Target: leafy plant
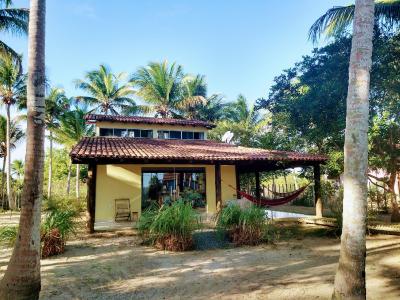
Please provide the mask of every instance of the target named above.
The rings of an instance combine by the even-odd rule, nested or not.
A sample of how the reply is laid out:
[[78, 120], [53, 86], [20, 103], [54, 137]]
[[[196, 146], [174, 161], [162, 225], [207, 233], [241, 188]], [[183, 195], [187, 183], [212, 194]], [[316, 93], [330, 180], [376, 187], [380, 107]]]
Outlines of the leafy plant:
[[144, 235], [148, 237], [157, 248], [174, 251], [184, 251], [190, 249], [193, 245], [192, 235], [193, 231], [199, 227], [198, 216], [190, 203], [185, 203], [182, 199], [174, 202], [169, 206], [162, 206], [159, 210], [149, 209], [144, 212], [140, 218], [139, 223], [139, 231]]
[[10, 246], [10, 247], [13, 246], [17, 237], [18, 231], [18, 226], [5, 226], [0, 228], [0, 243], [1, 245]]
[[58, 229], [63, 240], [66, 241], [69, 235], [74, 234], [76, 230], [76, 223], [74, 219], [76, 216], [76, 212], [72, 210], [65, 210], [53, 209], [48, 212], [42, 225], [42, 234], [44, 235], [48, 233], [53, 229]]
[[200, 207], [204, 207], [205, 205], [204, 197], [199, 193], [198, 192], [188, 188], [184, 190], [181, 196], [181, 199], [185, 202], [187, 202], [191, 204], [193, 208]]
[[264, 241], [268, 241], [272, 240], [271, 229], [268, 224], [266, 215], [264, 209], [253, 205], [249, 206], [245, 208], [241, 208], [236, 202], [223, 208], [217, 218], [217, 228], [219, 235], [223, 234], [227, 234], [235, 245], [255, 245]]

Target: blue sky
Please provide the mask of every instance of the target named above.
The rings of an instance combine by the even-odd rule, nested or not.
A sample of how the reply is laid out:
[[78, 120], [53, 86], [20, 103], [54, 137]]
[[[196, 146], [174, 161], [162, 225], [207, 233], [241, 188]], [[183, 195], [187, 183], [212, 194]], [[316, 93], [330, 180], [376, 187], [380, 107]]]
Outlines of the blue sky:
[[[204, 0], [200, 1], [188, 0], [116, 0], [112, 1], [98, 0], [47, 0], [47, 19], [46, 54], [48, 76], [52, 85], [64, 87], [70, 97], [81, 93], [74, 88], [73, 80], [83, 77], [84, 73], [97, 67], [102, 62], [111, 67], [114, 72], [125, 72], [132, 73], [139, 67], [151, 61], [161, 61], [165, 59], [181, 64], [186, 72], [195, 74], [200, 73], [206, 76], [210, 93], [221, 93], [229, 100], [234, 100], [240, 92], [251, 102], [260, 97], [265, 97], [275, 77], [311, 51], [314, 46], [307, 39], [307, 32], [312, 23], [328, 9], [334, 6], [349, 4], [350, 0], [286, 0]], [[27, 38], [2, 37], [17, 51], [27, 55]], [[28, 7], [29, 0], [14, 0], [15, 6]], [[22, 158], [23, 149], [17, 149], [16, 157]]]

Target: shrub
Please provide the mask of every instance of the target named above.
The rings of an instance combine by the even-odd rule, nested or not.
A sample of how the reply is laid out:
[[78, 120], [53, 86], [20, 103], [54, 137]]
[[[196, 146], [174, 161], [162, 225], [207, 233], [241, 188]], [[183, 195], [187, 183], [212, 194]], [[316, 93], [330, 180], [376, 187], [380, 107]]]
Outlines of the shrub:
[[17, 237], [18, 231], [18, 226], [5, 226], [0, 228], [0, 244], [11, 247], [12, 246], [13, 246]]
[[65, 196], [55, 196], [55, 195], [50, 198], [45, 197], [44, 195], [43, 204], [43, 210], [47, 211], [60, 210], [69, 211], [73, 211], [77, 213], [77, 214], [84, 211], [86, 206], [86, 203], [80, 199], [80, 200], [69, 198]]
[[158, 210], [146, 210], [142, 215], [139, 221], [140, 232], [149, 238], [158, 249], [174, 251], [183, 251], [191, 249], [193, 246], [192, 232], [198, 228], [198, 216], [190, 203], [185, 203], [182, 199], [174, 202], [169, 206], [163, 206]]
[[67, 210], [53, 209], [48, 212], [42, 225], [41, 241], [42, 243], [42, 257], [47, 257], [58, 254], [63, 253], [66, 241], [71, 234], [75, 234], [76, 224], [74, 219], [76, 216], [76, 212], [72, 210]]
[[264, 209], [253, 205], [243, 208], [236, 204], [231, 204], [223, 208], [217, 217], [217, 229], [220, 234], [227, 234], [231, 240], [235, 245], [255, 245], [264, 241], [268, 241], [271, 237], [269, 225], [267, 223], [267, 218]]
[[204, 207], [205, 205], [204, 197], [199, 193], [198, 192], [188, 188], [184, 190], [181, 196], [181, 198], [183, 201], [191, 203], [191, 204], [194, 208], [199, 207]]

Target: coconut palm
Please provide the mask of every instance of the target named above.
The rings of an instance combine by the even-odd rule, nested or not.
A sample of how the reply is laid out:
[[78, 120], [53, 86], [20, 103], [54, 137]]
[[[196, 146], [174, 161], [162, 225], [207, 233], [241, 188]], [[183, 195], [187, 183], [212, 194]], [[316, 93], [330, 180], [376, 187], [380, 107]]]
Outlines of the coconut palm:
[[181, 85], [182, 93], [182, 101], [177, 105], [178, 113], [182, 116], [187, 119], [198, 119], [198, 113], [200, 108], [207, 105], [207, 85], [205, 81], [205, 76], [201, 75], [192, 76], [188, 75], [183, 78]]
[[[330, 9], [316, 21], [309, 30], [309, 38], [315, 42], [323, 34], [328, 37], [332, 37], [341, 33], [348, 29], [353, 22], [355, 10], [355, 5], [344, 6], [334, 7]], [[375, 14], [376, 20], [388, 28], [392, 28], [400, 23], [400, 0], [375, 0]]]
[[45, 100], [46, 104], [46, 109], [45, 118], [46, 128], [49, 133], [49, 165], [48, 182], [48, 186], [47, 197], [50, 198], [52, 191], [52, 181], [53, 159], [53, 133], [55, 129], [59, 126], [59, 119], [62, 114], [69, 106], [69, 101], [65, 94], [64, 90], [60, 88], [52, 88], [49, 93]]
[[23, 179], [24, 171], [24, 162], [21, 160], [14, 160], [12, 163], [12, 168], [11, 166], [12, 172], [19, 180]]
[[[8, 32], [15, 35], [27, 34], [28, 28], [29, 10], [22, 8], [11, 8], [12, 4], [12, 0], [0, 0], [0, 31], [4, 32]], [[21, 67], [21, 59], [19, 55], [9, 46], [5, 42], [0, 40], [0, 54], [12, 54], [13, 58], [17, 60], [19, 69]]]
[[205, 99], [205, 103], [201, 103], [197, 104], [193, 107], [191, 107], [185, 111], [182, 112], [184, 118], [194, 119], [212, 122], [216, 122], [222, 120], [225, 116], [225, 110], [229, 104], [223, 102], [223, 96], [219, 94], [214, 94]]
[[234, 133], [234, 137], [232, 141], [242, 146], [258, 146], [258, 139], [260, 134], [265, 126], [267, 121], [260, 112], [261, 111], [255, 109], [254, 105], [248, 105], [246, 98], [242, 95], [239, 95], [236, 101], [227, 104], [224, 110], [224, 119], [218, 123], [216, 128], [210, 132], [210, 137], [220, 140], [222, 136], [225, 132], [230, 131]]
[[[87, 109], [85, 107], [81, 107], [77, 106], [72, 110], [66, 112], [60, 116], [59, 121], [59, 126], [55, 128], [54, 133], [54, 140], [58, 143], [63, 145], [68, 148], [71, 148], [77, 143], [85, 136], [92, 136], [94, 133], [93, 126], [87, 124], [84, 117], [87, 113]], [[79, 199], [79, 182], [80, 166], [81, 165], [77, 164], [76, 169], [76, 198]], [[71, 161], [69, 164], [67, 186], [67, 193], [69, 196], [70, 188], [71, 166]]]
[[45, 128], [44, 116], [45, 98], [45, 14], [46, 0], [30, 0], [28, 55], [28, 75], [27, 90], [28, 103], [27, 116], [27, 135], [24, 180], [21, 201], [21, 215], [19, 221], [18, 238], [15, 243], [13, 251], [6, 271], [0, 283], [0, 299], [38, 299], [41, 286], [40, 267], [40, 236], [41, 204], [43, 175]]
[[90, 111], [117, 115], [122, 111], [132, 113], [139, 111], [132, 98], [134, 91], [130, 83], [125, 82], [126, 75], [125, 73], [113, 74], [110, 69], [103, 65], [100, 65], [99, 69], [87, 72], [84, 80], [76, 80], [75, 85], [78, 88], [87, 93], [87, 96], [78, 96], [77, 99], [93, 107], [94, 108]]
[[[5, 177], [6, 173], [5, 171], [7, 150], [7, 119], [3, 116], [0, 115], [0, 155], [3, 159], [2, 176], [1, 187], [1, 191], [2, 207], [7, 208], [6, 202], [4, 198], [4, 191]], [[18, 125], [18, 121], [13, 119], [10, 123], [10, 146], [9, 144], [10, 149], [14, 149], [18, 143], [23, 139], [25, 135]], [[10, 199], [7, 200], [10, 201]]]
[[372, 63], [372, 42], [374, 22], [374, 0], [356, 0], [354, 19], [352, 45], [349, 70], [349, 84], [348, 88], [346, 122], [344, 154], [344, 181], [343, 220], [339, 264], [335, 279], [333, 299], [366, 299], [365, 273], [366, 241], [365, 236], [366, 232], [367, 198], [368, 191], [367, 186], [368, 150], [368, 127], [370, 70]]
[[[0, 98], [2, 102], [6, 108], [7, 130], [7, 137], [10, 137], [10, 124], [11, 120], [10, 111], [12, 105], [19, 101], [24, 101], [26, 94], [25, 76], [22, 74], [20, 72], [18, 60], [14, 58], [11, 54], [5, 54], [0, 56]], [[7, 149], [6, 157], [6, 178], [7, 198], [10, 199], [11, 194], [10, 163], [11, 159], [11, 155], [10, 138], [8, 138], [6, 144], [6, 151]]]
[[204, 94], [206, 87], [202, 76], [191, 77], [185, 76], [182, 66], [175, 63], [170, 64], [166, 61], [161, 63], [155, 62], [150, 63], [145, 67], [140, 67], [132, 77], [131, 81], [138, 90], [137, 95], [143, 99], [150, 106], [144, 111], [149, 113], [152, 112], [157, 116], [164, 118], [178, 116], [179, 112], [195, 105], [200, 102], [204, 102]]

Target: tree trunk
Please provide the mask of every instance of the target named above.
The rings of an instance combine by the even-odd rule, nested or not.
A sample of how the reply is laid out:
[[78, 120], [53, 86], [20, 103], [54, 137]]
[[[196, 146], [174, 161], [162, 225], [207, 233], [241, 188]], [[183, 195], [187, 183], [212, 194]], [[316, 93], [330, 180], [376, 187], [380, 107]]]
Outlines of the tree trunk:
[[70, 189], [71, 175], [72, 163], [70, 159], [69, 161], [68, 169], [67, 182], [67, 193], [68, 197], [70, 193]]
[[49, 199], [51, 198], [52, 188], [52, 177], [53, 159], [53, 137], [51, 129], [49, 132], [49, 161], [48, 180], [48, 185], [47, 198]]
[[7, 199], [10, 209], [15, 209], [15, 207], [14, 203], [11, 198], [11, 172], [11, 167], [10, 158], [11, 160], [10, 151], [10, 121], [11, 123], [10, 116], [10, 104], [6, 104], [6, 191]]
[[80, 170], [80, 166], [78, 163], [76, 166], [76, 199], [79, 200], [79, 186]]
[[343, 219], [339, 264], [335, 279], [333, 299], [366, 299], [365, 273], [366, 239], [365, 241], [367, 205], [367, 192], [368, 138], [369, 89], [374, 18], [374, 0], [356, 0], [354, 17], [352, 45], [349, 70], [349, 84], [348, 88], [346, 122], [344, 154], [344, 186]]
[[27, 123], [25, 169], [23, 192], [21, 200], [21, 212], [18, 235], [8, 267], [0, 284], [0, 299], [38, 299], [41, 287], [40, 266], [40, 232], [41, 210], [41, 200], [43, 185], [44, 148], [45, 126], [44, 120], [45, 110], [45, 0], [31, 0], [29, 18], [28, 74], [27, 89]]
[[391, 210], [392, 208], [391, 217], [391, 222], [400, 222], [400, 215], [399, 206], [397, 201], [397, 197], [395, 189], [396, 179], [396, 175], [397, 175], [395, 170], [394, 170], [392, 171], [391, 171], [388, 184], [390, 191], [391, 192], [389, 196], [391, 201]]
[[6, 160], [6, 156], [4, 156], [3, 159], [2, 176], [1, 191], [2, 205], [3, 209], [6, 209], [5, 193], [4, 189], [5, 185], [5, 170]]

